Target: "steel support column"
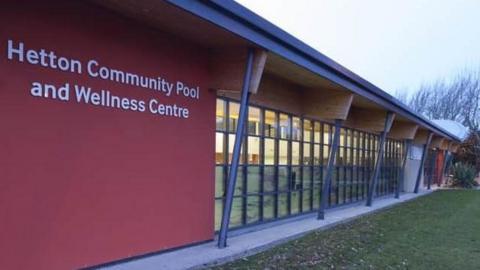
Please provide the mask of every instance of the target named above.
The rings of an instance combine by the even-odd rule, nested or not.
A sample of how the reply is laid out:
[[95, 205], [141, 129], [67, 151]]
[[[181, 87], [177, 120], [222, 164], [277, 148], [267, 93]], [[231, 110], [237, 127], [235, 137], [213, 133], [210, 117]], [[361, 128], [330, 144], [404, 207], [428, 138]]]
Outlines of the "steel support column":
[[447, 151], [446, 152], [445, 164], [442, 172], [445, 177], [446, 175], [446, 179], [445, 184], [448, 184], [449, 177], [448, 173], [452, 164], [453, 154], [451, 152]]
[[227, 236], [232, 206], [233, 198], [237, 175], [243, 137], [245, 128], [245, 123], [247, 119], [247, 114], [248, 102], [250, 94], [249, 90], [253, 66], [254, 50], [249, 48], [248, 54], [241, 95], [240, 108], [235, 140], [234, 144], [232, 160], [228, 174], [228, 178], [225, 202], [222, 218], [218, 241], [218, 248], [225, 248], [227, 243]]
[[384, 130], [381, 132], [380, 137], [379, 145], [378, 146], [377, 157], [372, 177], [370, 181], [370, 186], [367, 199], [366, 206], [371, 206], [373, 201], [373, 196], [375, 192], [376, 187], [379, 173], [380, 173], [380, 169], [382, 164], [384, 152], [384, 148], [386, 137], [387, 134], [390, 129], [393, 122], [394, 117], [394, 113], [390, 112], [388, 112], [385, 121]]
[[445, 156], [445, 161], [443, 167], [442, 173], [443, 175], [447, 175], [450, 165], [449, 167], [450, 162], [451, 164], [452, 155], [447, 149]]
[[438, 150], [433, 150], [433, 157], [431, 161], [430, 168], [430, 177], [428, 178], [427, 185], [427, 189], [430, 190], [431, 188], [432, 180], [436, 175], [437, 169], [436, 171], [436, 167], [437, 161], [436, 163], [438, 156]]
[[418, 193], [419, 189], [420, 182], [423, 172], [424, 164], [428, 153], [428, 149], [432, 139], [433, 135], [433, 134], [431, 131], [428, 136], [426, 144], [424, 146], [422, 154], [421, 162], [418, 170], [417, 177], [415, 185], [414, 193]]
[[324, 180], [322, 184], [322, 194], [320, 200], [320, 204], [317, 219], [324, 219], [324, 216], [327, 202], [328, 202], [329, 191], [331, 184], [331, 179], [333, 174], [333, 170], [335, 165], [336, 154], [338, 150], [339, 141], [340, 137], [340, 131], [342, 124], [342, 120], [337, 119], [335, 122], [335, 130], [327, 164], [326, 170], [326, 174]]
[[[449, 156], [449, 154], [448, 150], [444, 150], [444, 157], [442, 167], [440, 178], [440, 181], [438, 185], [440, 187], [443, 182], [444, 177], [446, 173], [447, 160]], [[450, 144], [449, 145], [450, 147]]]
[[395, 198], [398, 199], [400, 196], [400, 190], [403, 185], [404, 182], [406, 165], [408, 159], [408, 155], [411, 147], [412, 141], [413, 140], [406, 140], [405, 145], [405, 152], [402, 161], [402, 168], [400, 174], [400, 176], [397, 182], [397, 186], [395, 194]]

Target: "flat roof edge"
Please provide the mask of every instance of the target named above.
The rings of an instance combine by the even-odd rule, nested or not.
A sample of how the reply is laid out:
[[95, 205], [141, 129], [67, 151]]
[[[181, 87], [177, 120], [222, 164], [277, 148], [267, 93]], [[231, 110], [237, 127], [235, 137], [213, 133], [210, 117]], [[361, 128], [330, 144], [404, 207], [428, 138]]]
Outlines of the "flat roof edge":
[[420, 125], [452, 140], [458, 141], [462, 140], [421, 115], [413, 111], [404, 104], [392, 96], [311, 47], [243, 6], [233, 1], [221, 1], [217, 0], [201, 1], [166, 0], [170, 3], [231, 32], [283, 57], [325, 78], [373, 101], [389, 110], [399, 114]]

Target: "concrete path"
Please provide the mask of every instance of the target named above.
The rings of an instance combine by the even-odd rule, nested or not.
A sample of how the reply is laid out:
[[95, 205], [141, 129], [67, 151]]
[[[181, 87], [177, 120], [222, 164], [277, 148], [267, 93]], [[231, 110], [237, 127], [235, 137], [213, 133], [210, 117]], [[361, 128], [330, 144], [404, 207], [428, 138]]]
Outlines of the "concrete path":
[[292, 239], [298, 238], [314, 230], [325, 229], [334, 225], [346, 222], [355, 218], [422, 196], [432, 192], [433, 191], [422, 191], [418, 194], [408, 193], [401, 194], [400, 199], [395, 199], [392, 197], [374, 200], [372, 207], [365, 207], [364, 203], [341, 208], [333, 209], [326, 212], [325, 220], [316, 220], [316, 214], [306, 215], [302, 219], [277, 225], [271, 225], [265, 228], [255, 231], [233, 236], [228, 239], [228, 247], [223, 249], [218, 249], [215, 241], [195, 246], [127, 262], [103, 268], [110, 270], [163, 270], [186, 269], [198, 269], [210, 265], [227, 262], [247, 255], [251, 255]]

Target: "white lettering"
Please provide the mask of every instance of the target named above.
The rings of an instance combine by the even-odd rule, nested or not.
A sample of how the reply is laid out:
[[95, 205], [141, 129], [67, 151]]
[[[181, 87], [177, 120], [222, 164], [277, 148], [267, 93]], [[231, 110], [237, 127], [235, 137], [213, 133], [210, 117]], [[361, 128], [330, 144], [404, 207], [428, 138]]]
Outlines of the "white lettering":
[[90, 60], [87, 64], [87, 71], [89, 75], [89, 76], [93, 77], [97, 77], [98, 75], [98, 73], [93, 69], [97, 67], [98, 67], [98, 62], [94, 60]]
[[56, 86], [49, 84], [44, 84], [37, 82], [33, 82], [32, 85], [30, 92], [31, 95], [37, 97], [49, 98], [54, 99], [58, 99], [62, 101], [67, 101], [69, 100], [70, 88], [68, 83], [67, 83], [62, 86], [57, 88]]
[[9, 60], [13, 60], [13, 56], [15, 53], [18, 57], [18, 61], [23, 62], [24, 56], [24, 45], [21, 41], [19, 44], [19, 46], [17, 49], [13, 48], [13, 42], [12, 40], [8, 40], [8, 43], [7, 56]]
[[187, 119], [189, 116], [189, 110], [186, 108], [179, 107], [175, 104], [171, 105], [167, 105], [161, 104], [155, 99], [151, 99], [149, 102], [149, 110], [152, 114], [156, 114], [164, 116], [170, 116]]
[[12, 40], [8, 40], [7, 53], [7, 58], [10, 60], [16, 60], [20, 62], [24, 62], [25, 56], [29, 64], [38, 65], [48, 68], [55, 69], [59, 69], [63, 71], [69, 71], [67, 72], [82, 74], [82, 65], [80, 61], [73, 59], [69, 59], [65, 57], [57, 57], [53, 51], [47, 53], [44, 48], [38, 51], [34, 50], [27, 50], [25, 53], [24, 47], [24, 43], [19, 42], [18, 47], [14, 46], [14, 42]]

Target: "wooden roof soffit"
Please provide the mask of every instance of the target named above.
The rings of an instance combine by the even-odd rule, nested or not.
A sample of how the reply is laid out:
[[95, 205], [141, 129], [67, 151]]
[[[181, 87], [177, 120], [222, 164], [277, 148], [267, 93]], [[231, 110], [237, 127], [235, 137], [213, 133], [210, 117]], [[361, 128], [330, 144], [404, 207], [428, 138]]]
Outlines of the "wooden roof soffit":
[[388, 134], [388, 137], [399, 140], [412, 140], [414, 139], [417, 132], [419, 126], [416, 124], [407, 122], [395, 121], [394, 122], [390, 131]]
[[[239, 48], [217, 49], [210, 52], [210, 61], [209, 65], [211, 78], [210, 89], [221, 90], [236, 92], [240, 92], [242, 87], [248, 53], [247, 48]], [[249, 91], [254, 94], [256, 94], [262, 77], [267, 57], [267, 51], [260, 49], [255, 49], [253, 63], [252, 75], [251, 78]]]
[[303, 116], [309, 117], [317, 119], [346, 120], [350, 110], [353, 99], [353, 94], [346, 92], [336, 90], [324, 89], [305, 89], [303, 92], [302, 98]]
[[432, 139], [432, 140], [429, 147], [432, 149], [435, 148], [440, 148], [442, 145], [445, 139], [442, 137], [434, 136]]
[[450, 152], [455, 153], [456, 153], [459, 147], [459, 144], [455, 143], [451, 143], [453, 144], [450, 144], [449, 149]]
[[[344, 125], [350, 127], [375, 133], [384, 132], [385, 124], [388, 112], [384, 111], [374, 110], [362, 108], [352, 107], [349, 115]], [[392, 125], [391, 123], [386, 129], [387, 133], [391, 131]], [[394, 122], [395, 114], [393, 116], [392, 122]]]
[[426, 144], [428, 139], [429, 134], [430, 130], [418, 129], [414, 138], [414, 144], [422, 145]]
[[453, 143], [449, 140], [445, 139], [439, 147], [439, 149], [444, 150], [449, 150], [450, 146]]

